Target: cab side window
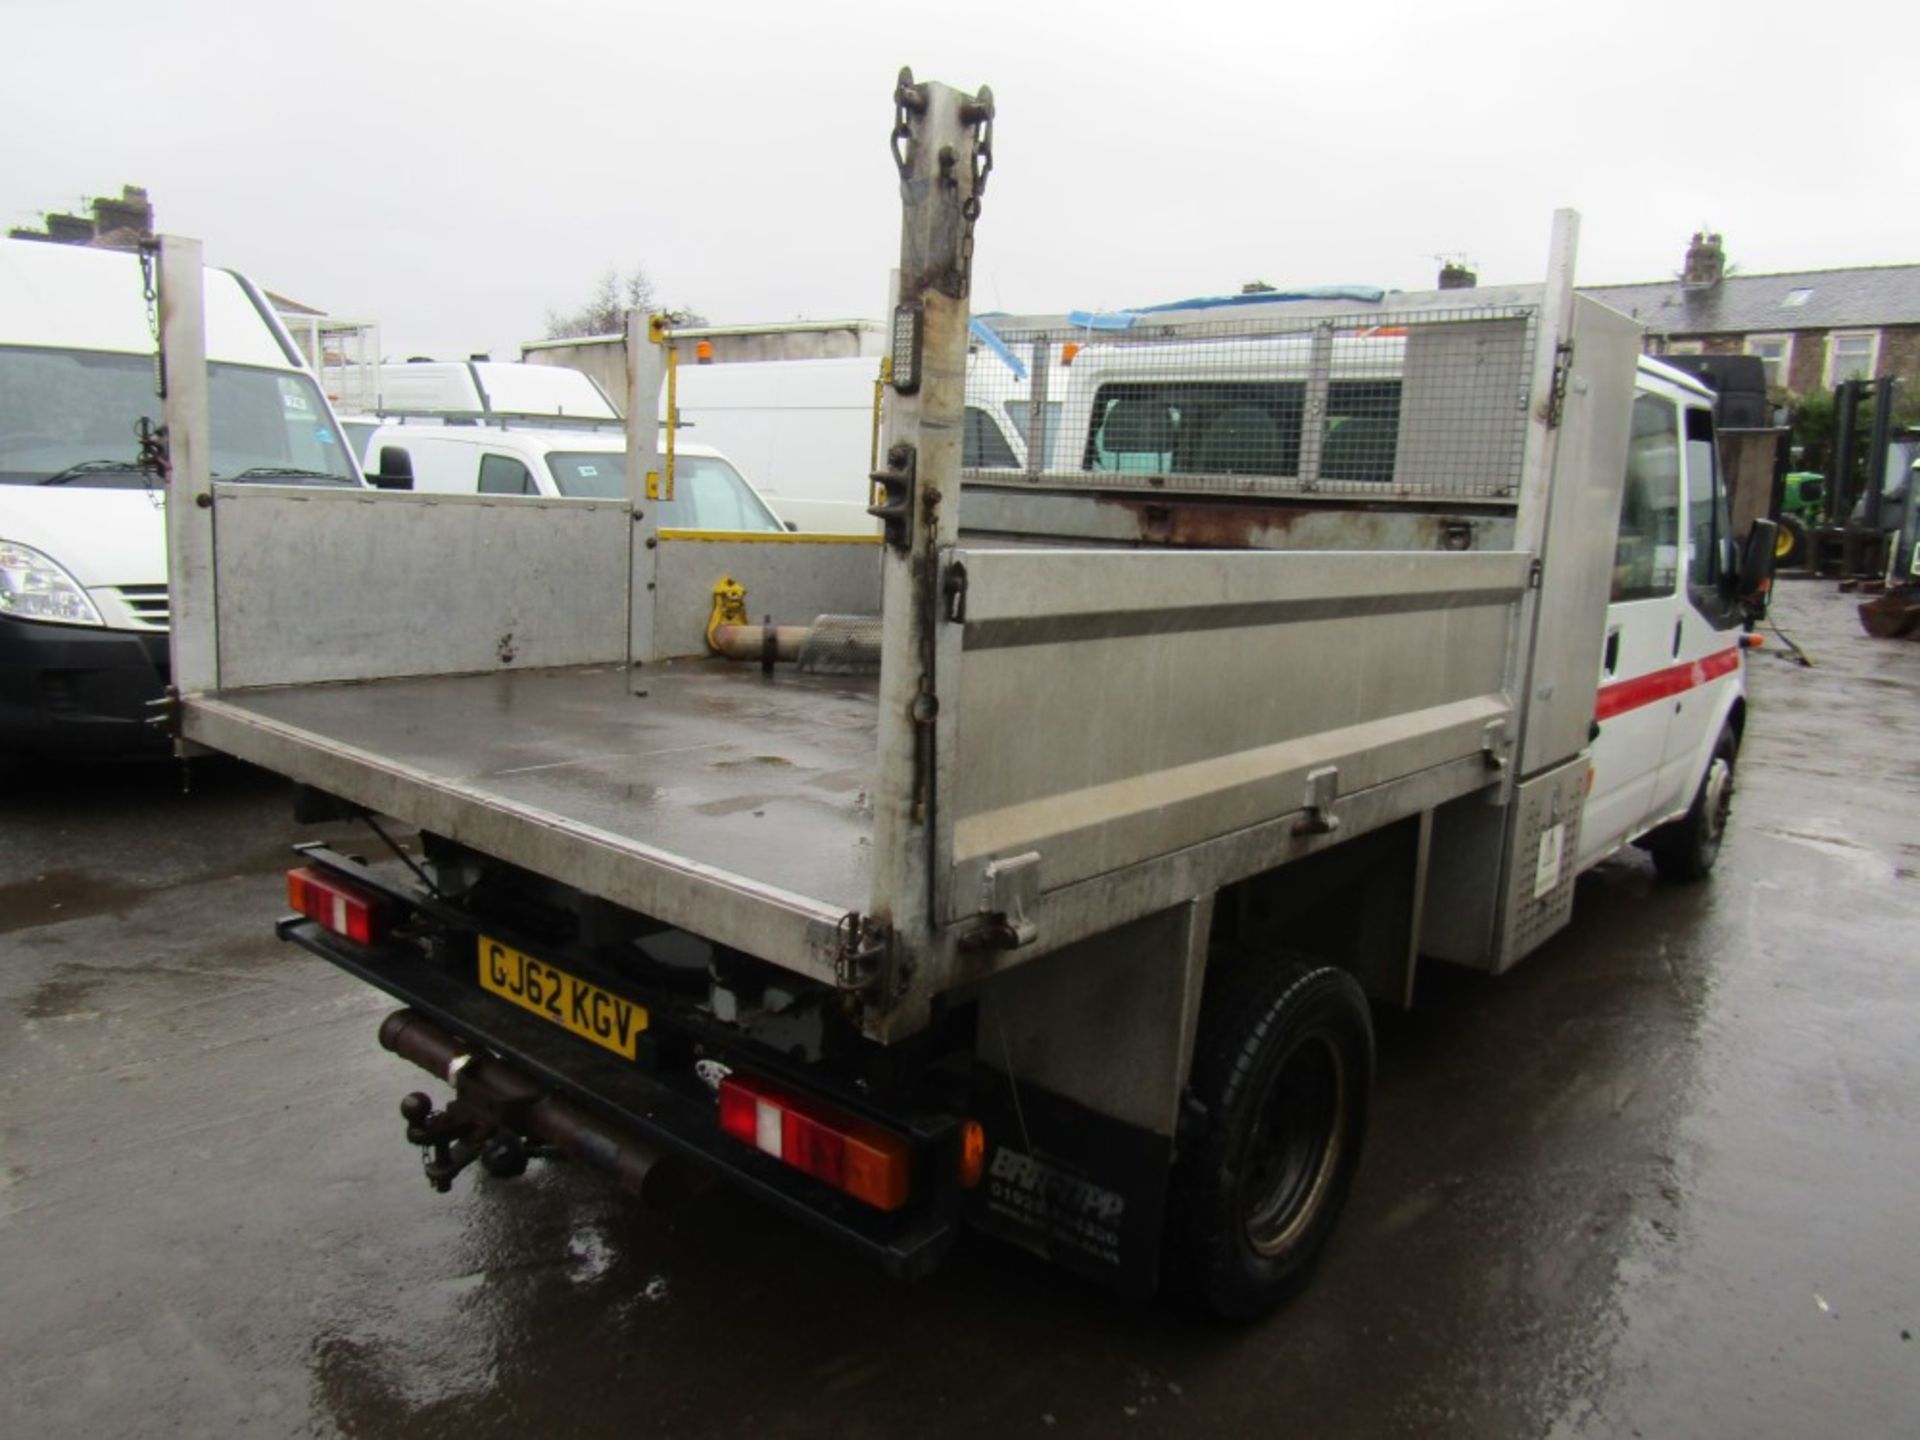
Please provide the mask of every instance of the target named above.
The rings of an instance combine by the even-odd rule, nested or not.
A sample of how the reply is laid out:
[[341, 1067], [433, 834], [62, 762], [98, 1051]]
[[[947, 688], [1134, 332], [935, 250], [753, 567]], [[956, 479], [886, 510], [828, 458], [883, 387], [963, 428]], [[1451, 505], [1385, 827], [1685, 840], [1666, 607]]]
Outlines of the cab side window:
[[1678, 579], [1680, 507], [1680, 423], [1675, 403], [1652, 395], [1639, 395], [1635, 400], [1610, 599], [1614, 603], [1673, 595]]
[[1690, 590], [1716, 594], [1725, 567], [1731, 530], [1725, 492], [1719, 475], [1712, 417], [1708, 409], [1688, 408], [1685, 419], [1688, 481], [1688, 581]]
[[481, 460], [478, 489], [481, 494], [534, 495], [538, 493], [530, 472], [519, 460], [496, 454], [487, 454]]

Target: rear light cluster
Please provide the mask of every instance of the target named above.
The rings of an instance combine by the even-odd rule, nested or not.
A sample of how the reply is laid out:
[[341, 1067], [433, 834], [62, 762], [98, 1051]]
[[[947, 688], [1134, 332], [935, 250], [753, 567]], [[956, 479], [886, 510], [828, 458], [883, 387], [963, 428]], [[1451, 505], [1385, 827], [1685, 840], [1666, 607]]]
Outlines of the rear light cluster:
[[389, 906], [379, 897], [312, 867], [300, 867], [287, 872], [288, 901], [292, 908], [330, 931], [362, 944], [372, 945], [384, 938], [389, 928]]
[[719, 1119], [725, 1133], [840, 1191], [884, 1211], [898, 1210], [908, 1199], [910, 1155], [906, 1141], [878, 1127], [781, 1090], [755, 1078], [732, 1075], [721, 1080], [718, 1090]]

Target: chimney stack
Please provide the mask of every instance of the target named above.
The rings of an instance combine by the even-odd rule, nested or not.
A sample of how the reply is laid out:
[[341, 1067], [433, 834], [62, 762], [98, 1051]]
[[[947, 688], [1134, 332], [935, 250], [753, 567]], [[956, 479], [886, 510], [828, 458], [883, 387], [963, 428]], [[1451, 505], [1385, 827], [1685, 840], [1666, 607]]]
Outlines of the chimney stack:
[[1438, 288], [1442, 290], [1473, 289], [1477, 284], [1477, 273], [1468, 267], [1464, 262], [1454, 261], [1445, 261], [1439, 273]]
[[1682, 279], [1685, 286], [1692, 288], [1711, 288], [1719, 283], [1724, 274], [1725, 260], [1721, 234], [1695, 231], [1686, 253]]

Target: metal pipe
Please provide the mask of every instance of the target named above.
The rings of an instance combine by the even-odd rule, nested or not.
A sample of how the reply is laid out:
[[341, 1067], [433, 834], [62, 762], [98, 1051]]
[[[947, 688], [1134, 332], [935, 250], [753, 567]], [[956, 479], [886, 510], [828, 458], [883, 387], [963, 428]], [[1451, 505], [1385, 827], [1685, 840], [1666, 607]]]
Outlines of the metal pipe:
[[461, 1103], [495, 1128], [530, 1137], [567, 1156], [600, 1169], [649, 1205], [669, 1203], [704, 1186], [704, 1169], [685, 1157], [666, 1155], [640, 1137], [596, 1117], [568, 1101], [542, 1091], [538, 1085], [508, 1064], [478, 1051], [412, 1010], [400, 1010], [387, 1017], [378, 1031], [381, 1046], [452, 1085]]
[[743, 661], [759, 661], [766, 658], [768, 632], [773, 636], [773, 659], [777, 662], [793, 662], [798, 660], [802, 650], [813, 634], [812, 626], [775, 626], [728, 624], [714, 627], [710, 642], [715, 652], [725, 658]]

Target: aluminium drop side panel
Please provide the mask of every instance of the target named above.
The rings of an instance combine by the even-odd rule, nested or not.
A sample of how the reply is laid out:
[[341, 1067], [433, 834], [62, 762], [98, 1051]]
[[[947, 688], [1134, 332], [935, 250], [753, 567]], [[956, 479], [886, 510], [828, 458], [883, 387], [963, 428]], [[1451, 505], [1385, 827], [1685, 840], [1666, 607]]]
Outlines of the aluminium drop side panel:
[[1542, 579], [1536, 600], [1530, 694], [1524, 718], [1519, 777], [1529, 777], [1582, 751], [1589, 742], [1602, 658], [1641, 335], [1639, 324], [1589, 298], [1577, 297], [1572, 327], [1573, 349], [1541, 542]]
[[221, 688], [226, 692], [265, 686], [620, 663], [625, 655], [628, 507], [620, 503], [247, 485], [215, 486], [215, 568]]
[[950, 720], [957, 752], [942, 799], [942, 918], [950, 922], [991, 910], [984, 884], [989, 863], [1038, 852], [1040, 889], [1052, 891], [1194, 847], [1302, 809], [1312, 773], [1333, 766], [1332, 801], [1468, 759], [1478, 765], [1490, 731], [1503, 732], [1511, 717], [1504, 690], [1514, 609], [1525, 588], [1529, 557], [1511, 553], [1239, 553], [988, 550], [961, 552], [968, 580], [957, 684], [943, 684], [943, 720]]

